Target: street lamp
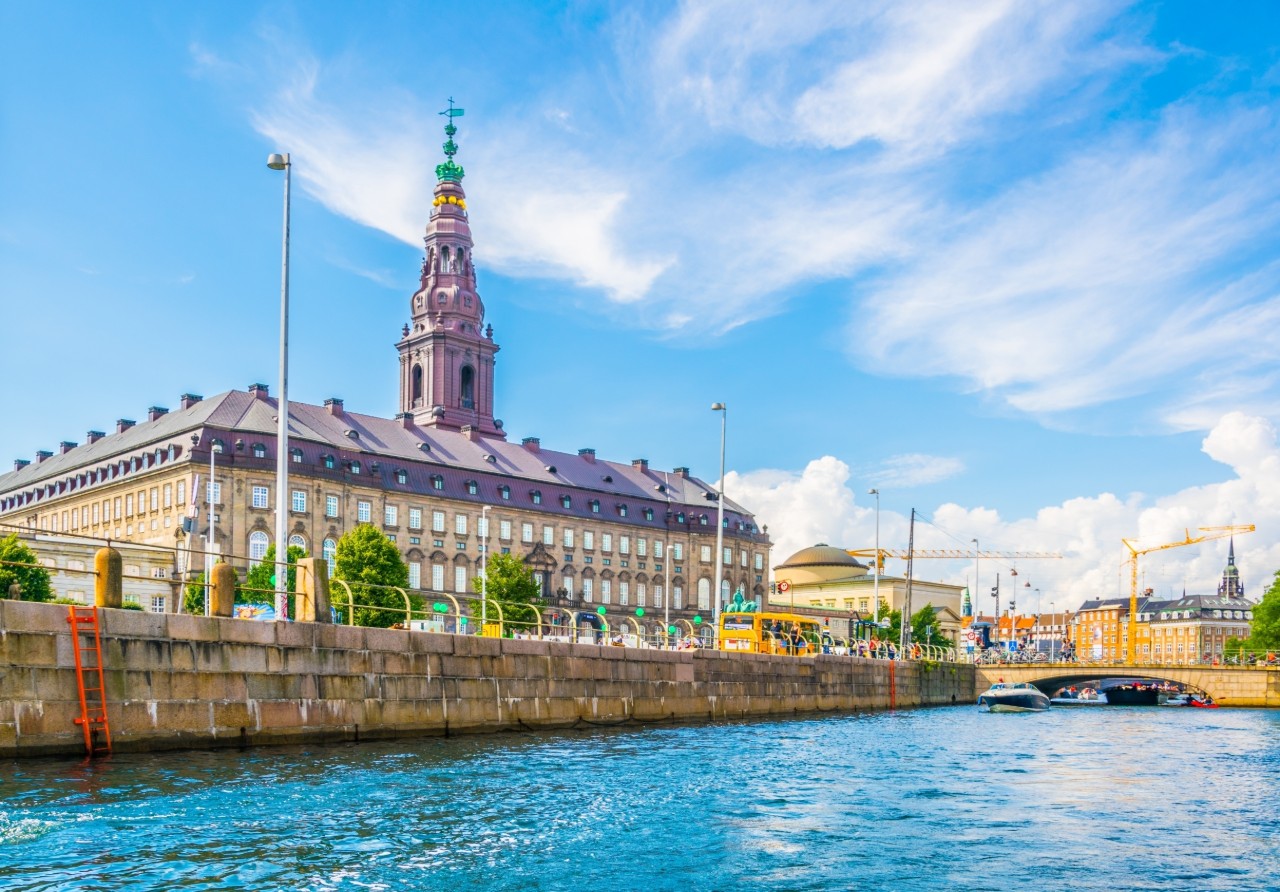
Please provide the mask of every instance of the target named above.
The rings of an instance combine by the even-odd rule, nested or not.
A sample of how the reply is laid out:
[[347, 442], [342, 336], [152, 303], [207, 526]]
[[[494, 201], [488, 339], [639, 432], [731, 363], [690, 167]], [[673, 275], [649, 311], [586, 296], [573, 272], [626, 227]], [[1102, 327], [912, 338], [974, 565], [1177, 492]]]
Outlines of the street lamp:
[[481, 527], [482, 540], [483, 544], [482, 551], [482, 574], [481, 578], [482, 588], [482, 619], [481, 634], [484, 634], [487, 623], [487, 559], [489, 536], [489, 526], [487, 516], [491, 506], [485, 504], [482, 508]]
[[880, 503], [880, 494], [878, 488], [873, 488], [868, 491], [868, 495], [874, 495], [876, 504], [875, 511], [875, 551], [873, 559], [873, 603], [872, 620], [878, 620], [879, 602], [879, 566], [880, 560], [879, 537]]
[[287, 619], [288, 602], [287, 598], [288, 454], [288, 333], [290, 202], [291, 161], [290, 154], [272, 154], [267, 159], [269, 169], [285, 171], [284, 193], [279, 368], [278, 422], [277, 427], [276, 533], [275, 613], [277, 621]]
[[[211, 439], [210, 450], [210, 472], [207, 490], [208, 516], [208, 534], [206, 538], [204, 601], [204, 608], [203, 612], [206, 617], [210, 615], [210, 587], [212, 583], [212, 570], [214, 557], [215, 537], [215, 497], [215, 456], [223, 450], [217, 439]], [[197, 444], [200, 436], [192, 434], [193, 446]]]
[[721, 413], [720, 473], [719, 481], [717, 531], [715, 564], [716, 568], [713, 610], [713, 643], [719, 634], [720, 618], [720, 602], [724, 568], [723, 549], [725, 453], [725, 436], [727, 413], [727, 406], [721, 402], [712, 403], [711, 410]]
[[1055, 661], [1056, 655], [1057, 622], [1056, 611], [1056, 604], [1052, 599], [1050, 603], [1051, 609], [1051, 629], [1050, 642], [1051, 646], [1050, 659], [1051, 662]]
[[663, 561], [664, 571], [663, 603], [664, 613], [664, 637], [669, 634], [670, 623], [669, 614], [669, 606], [671, 598], [670, 585], [671, 539], [671, 499], [669, 473], [664, 472], [664, 482], [662, 489], [666, 497], [667, 507], [665, 522], [667, 533], [667, 540], [664, 547]]

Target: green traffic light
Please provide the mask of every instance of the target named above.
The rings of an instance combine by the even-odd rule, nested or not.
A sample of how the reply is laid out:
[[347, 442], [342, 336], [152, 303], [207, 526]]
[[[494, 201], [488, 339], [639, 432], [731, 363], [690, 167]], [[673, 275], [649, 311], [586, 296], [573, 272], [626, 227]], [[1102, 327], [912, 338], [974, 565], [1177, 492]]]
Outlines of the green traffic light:
[[601, 616], [605, 616], [607, 612], [606, 608], [603, 606], [597, 607], [597, 613]]
[[644, 617], [644, 609], [641, 607], [636, 607], [635, 613], [637, 617]]
[[275, 574], [270, 575], [270, 582], [273, 587], [276, 585], [277, 578]]
[[433, 610], [438, 613], [447, 613], [449, 609], [447, 604], [440, 602], [435, 602], [433, 605]]
[[674, 625], [670, 625], [668, 628], [668, 634], [673, 635], [677, 634], [677, 627]]
[[695, 615], [692, 621], [694, 625], [701, 625], [703, 621], [699, 615]]

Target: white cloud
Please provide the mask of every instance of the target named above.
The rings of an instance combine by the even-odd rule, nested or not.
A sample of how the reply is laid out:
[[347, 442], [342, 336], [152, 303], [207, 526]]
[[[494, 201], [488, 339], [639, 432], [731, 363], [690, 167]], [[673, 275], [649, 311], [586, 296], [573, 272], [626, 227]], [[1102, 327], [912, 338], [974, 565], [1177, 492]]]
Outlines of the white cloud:
[[930, 252], [886, 277], [864, 301], [876, 333], [869, 361], [893, 361], [911, 374], [960, 376], [976, 388], [1000, 394], [1012, 407], [1033, 414], [1059, 413], [1156, 390], [1173, 382], [1168, 419], [1187, 420], [1186, 405], [1222, 375], [1254, 375], [1275, 365], [1280, 348], [1266, 340], [1240, 350], [1241, 332], [1273, 330], [1280, 321], [1280, 269], [1253, 257], [1258, 242], [1275, 228], [1280, 210], [1280, 185], [1273, 162], [1280, 126], [1271, 112], [1243, 110], [1211, 119], [1189, 108], [1170, 110], [1150, 135], [1132, 132], [1079, 155], [1039, 177], [1016, 184], [984, 205], [957, 216], [949, 232], [940, 233]]
[[[1280, 566], [1280, 451], [1275, 427], [1265, 419], [1232, 412], [1222, 417], [1203, 441], [1205, 454], [1232, 469], [1233, 478], [1222, 483], [1195, 487], [1155, 498], [1134, 495], [1124, 498], [1108, 493], [1072, 499], [1040, 510], [1032, 517], [1006, 520], [990, 509], [946, 503], [916, 523], [916, 546], [921, 549], [969, 549], [975, 537], [983, 551], [1060, 552], [1063, 560], [985, 560], [980, 562], [982, 608], [991, 609], [986, 593], [999, 571], [1005, 599], [1016, 583], [1020, 608], [1048, 610], [1049, 601], [1072, 608], [1087, 598], [1127, 596], [1129, 578], [1122, 538], [1137, 538], [1144, 547], [1180, 541], [1188, 530], [1197, 537], [1198, 528], [1255, 523], [1257, 532], [1236, 538], [1236, 558], [1250, 598], [1257, 601]], [[802, 472], [763, 471], [727, 475], [726, 490], [735, 501], [750, 505], [774, 541], [773, 563], [778, 564], [803, 547], [820, 542], [852, 548], [871, 548], [875, 538], [875, 510], [850, 488], [850, 469], [844, 462], [829, 456], [810, 462]], [[1225, 561], [1227, 541], [1218, 540], [1149, 554], [1140, 560], [1141, 581], [1159, 596], [1215, 592]], [[972, 583], [973, 561], [921, 561], [914, 571], [921, 577], [967, 585]], [[883, 547], [906, 549], [909, 519], [885, 508], [880, 516], [880, 540]], [[890, 573], [902, 573], [901, 562], [889, 565]]]
[[962, 473], [965, 468], [964, 463], [956, 458], [914, 453], [890, 457], [882, 462], [880, 467], [869, 475], [870, 482], [877, 487], [903, 489], [938, 482]]

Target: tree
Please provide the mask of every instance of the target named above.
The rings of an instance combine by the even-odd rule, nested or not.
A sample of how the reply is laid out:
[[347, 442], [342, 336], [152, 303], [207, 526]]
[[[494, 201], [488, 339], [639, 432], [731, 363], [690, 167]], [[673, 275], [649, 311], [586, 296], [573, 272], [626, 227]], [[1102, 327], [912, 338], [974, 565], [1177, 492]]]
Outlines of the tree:
[[[395, 544], [371, 524], [359, 524], [340, 538], [336, 546], [334, 578], [345, 581], [350, 585], [355, 606], [353, 618], [355, 625], [387, 627], [404, 620], [404, 598], [393, 587], [404, 588], [408, 583], [408, 568]], [[341, 608], [345, 603], [346, 592], [338, 585], [332, 599], [340, 614], [346, 614]]]
[[[10, 589], [15, 583], [22, 587], [18, 596], [20, 600], [44, 602], [52, 600], [53, 594], [50, 584], [50, 576], [47, 570], [38, 564], [36, 554], [14, 533], [0, 540], [0, 561], [13, 563], [0, 563], [0, 597], [10, 597]], [[31, 566], [15, 566], [15, 564], [26, 564]]]
[[1247, 648], [1256, 651], [1266, 651], [1280, 648], [1280, 571], [1278, 571], [1270, 587], [1264, 595], [1260, 603], [1253, 608], [1253, 616], [1250, 637], [1247, 641]]
[[940, 625], [934, 609], [931, 604], [927, 604], [913, 615], [911, 623], [912, 627], [912, 642], [924, 645], [945, 645], [949, 643], [942, 634]]
[[[487, 600], [499, 602], [504, 620], [508, 623], [528, 624], [533, 622], [537, 608], [543, 604], [540, 587], [532, 572], [519, 557], [509, 554], [494, 554], [487, 559], [484, 574], [473, 579], [472, 584], [473, 591], [478, 593], [483, 591]], [[472, 616], [480, 616], [485, 613], [480, 600], [471, 600]], [[493, 611], [489, 611], [489, 619], [496, 620]]]
[[204, 615], [205, 591], [205, 573], [199, 573], [192, 577], [184, 589], [183, 611], [188, 614], [200, 616]]
[[[274, 593], [275, 585], [273, 578], [277, 569], [275, 563], [276, 550], [274, 543], [269, 545], [260, 563], [249, 569], [242, 586], [237, 584], [235, 602], [239, 604], [274, 604]], [[296, 617], [296, 599], [293, 594], [296, 590], [296, 564], [299, 559], [307, 557], [306, 549], [296, 545], [290, 545], [287, 549], [287, 590], [290, 594], [288, 608], [290, 617]]]

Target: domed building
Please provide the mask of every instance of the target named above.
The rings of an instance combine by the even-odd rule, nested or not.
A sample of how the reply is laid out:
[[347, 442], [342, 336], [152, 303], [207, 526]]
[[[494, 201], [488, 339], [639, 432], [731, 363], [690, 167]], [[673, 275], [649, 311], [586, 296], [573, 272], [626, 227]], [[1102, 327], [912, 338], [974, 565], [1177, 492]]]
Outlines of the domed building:
[[[775, 585], [770, 600], [771, 610], [790, 610], [820, 617], [828, 622], [836, 634], [844, 634], [857, 619], [873, 619], [875, 597], [890, 610], [901, 610], [906, 597], [906, 577], [882, 575], [877, 578], [872, 568], [860, 562], [843, 549], [823, 542], [800, 550], [774, 568]], [[925, 581], [912, 574], [912, 613], [917, 612], [927, 604], [934, 608], [944, 635], [954, 643], [958, 641], [961, 627], [961, 603], [963, 587], [940, 582]]]

